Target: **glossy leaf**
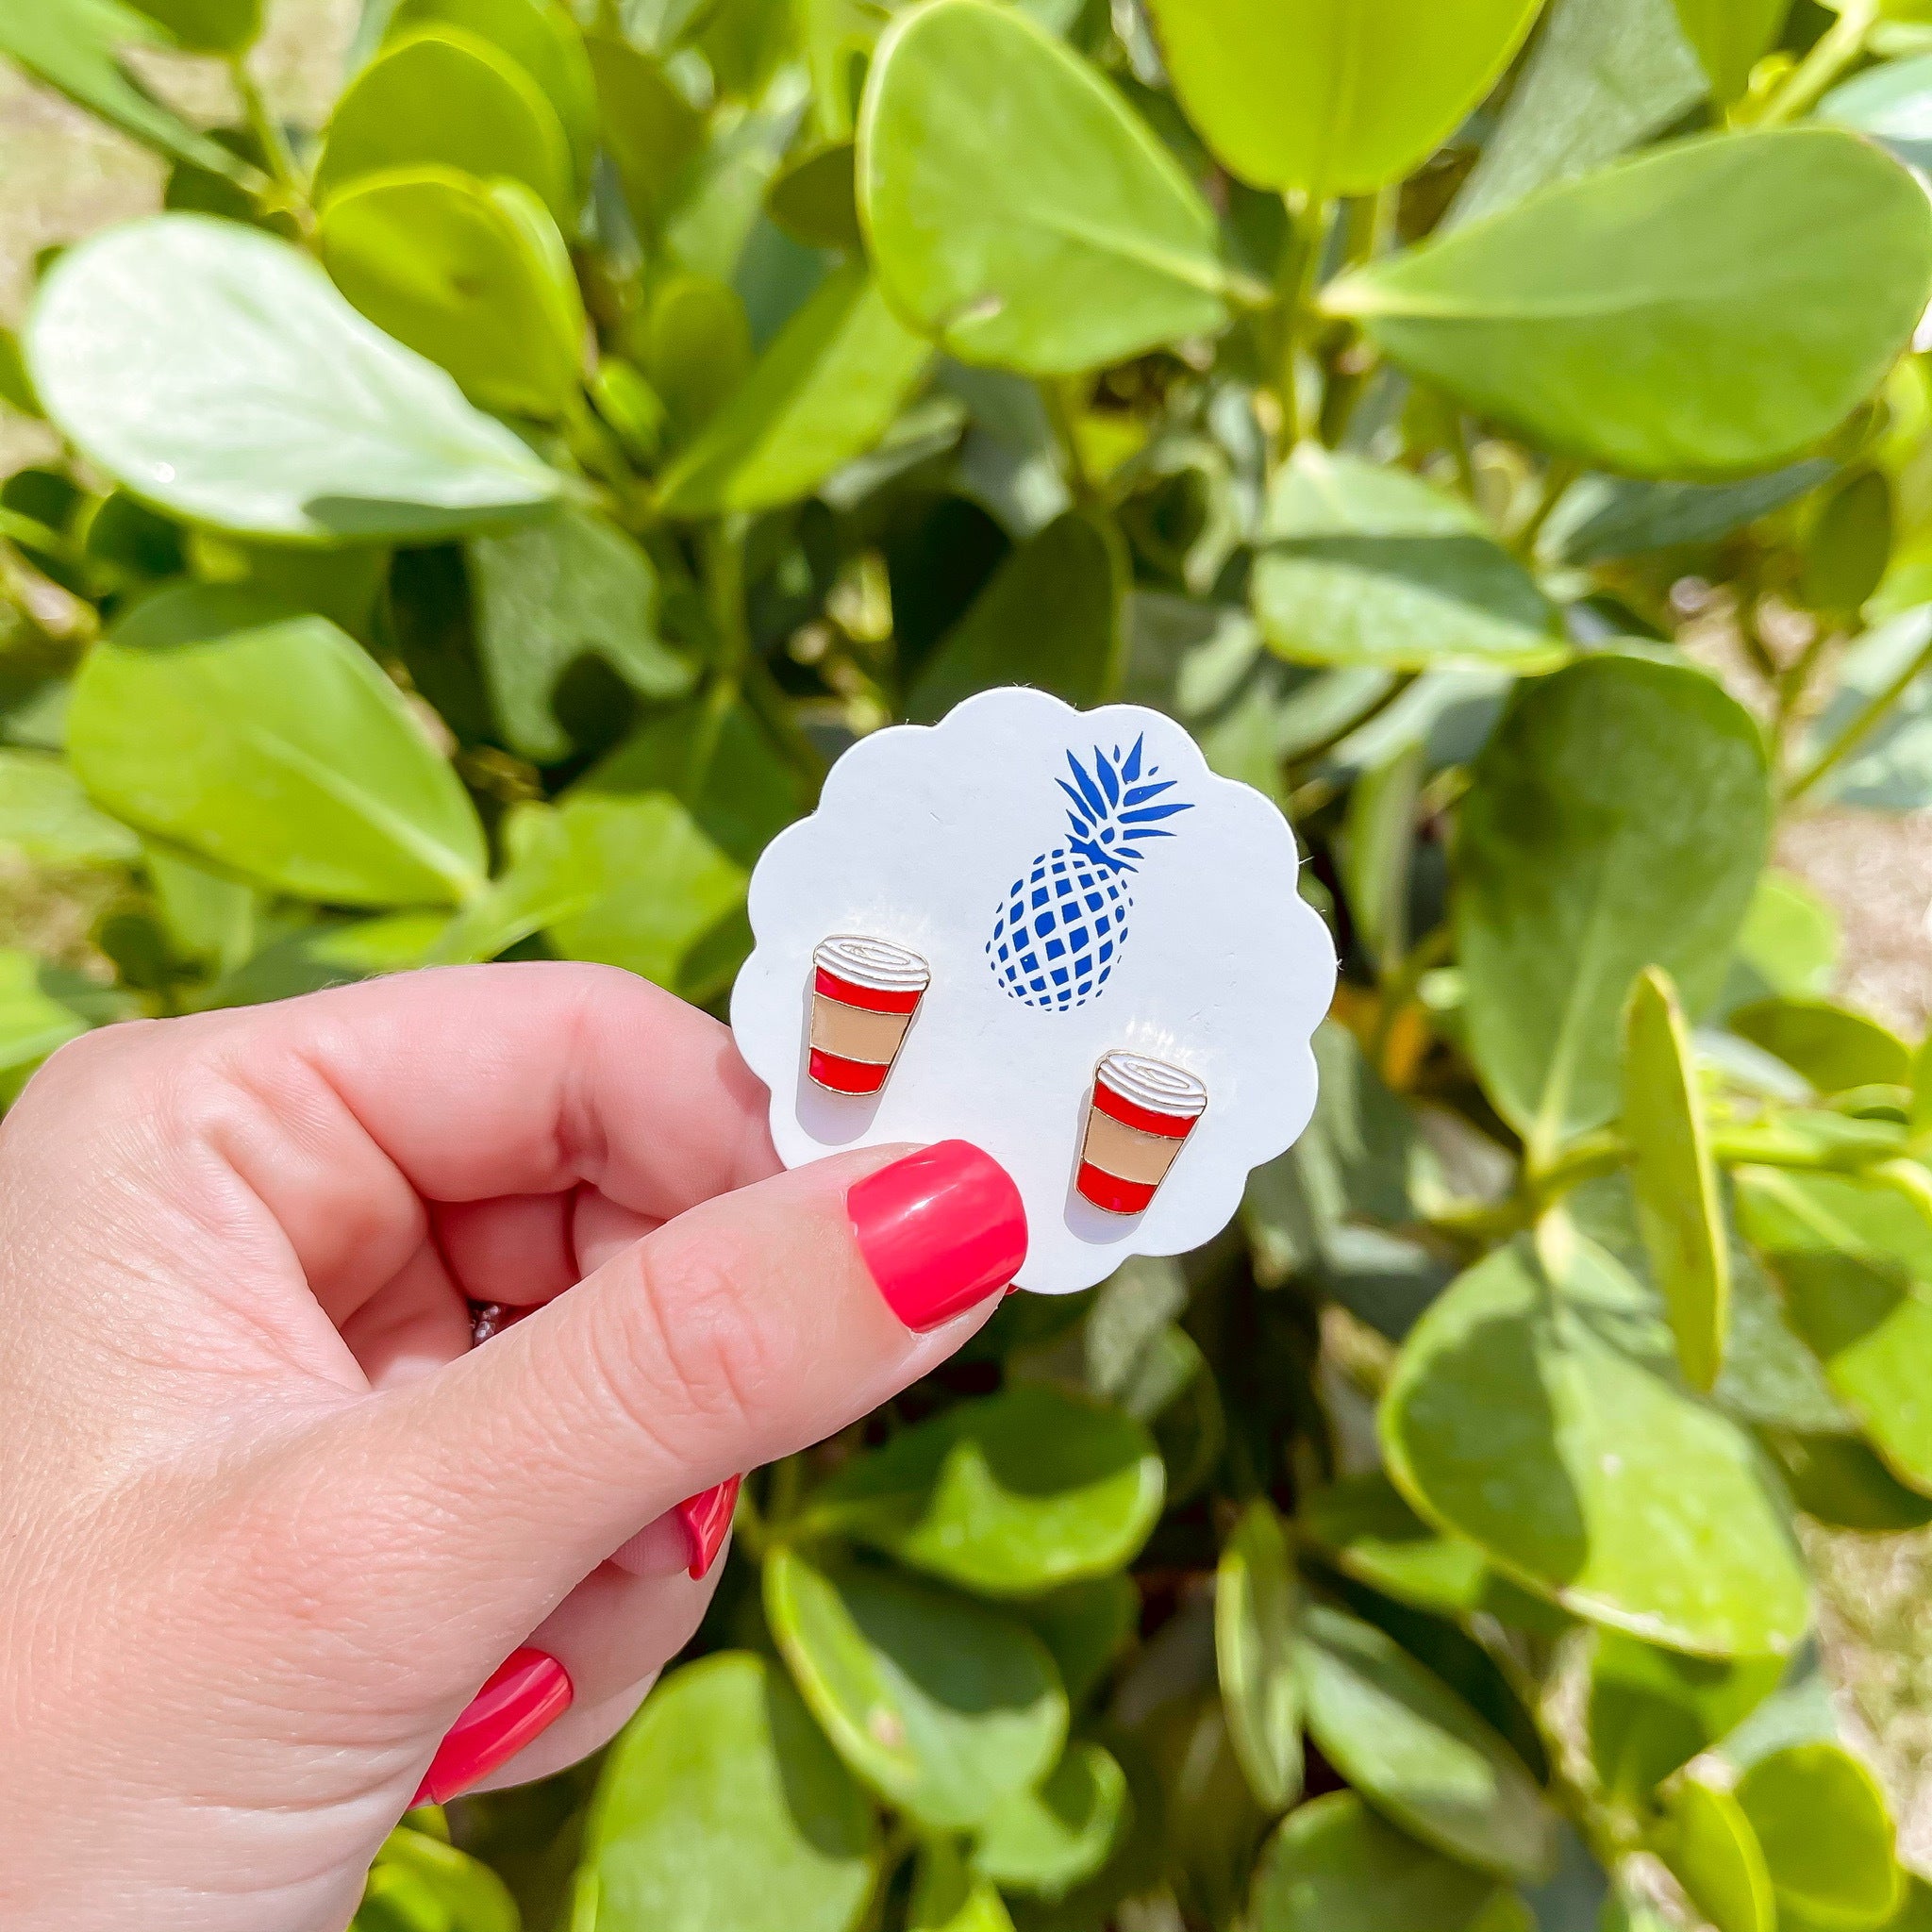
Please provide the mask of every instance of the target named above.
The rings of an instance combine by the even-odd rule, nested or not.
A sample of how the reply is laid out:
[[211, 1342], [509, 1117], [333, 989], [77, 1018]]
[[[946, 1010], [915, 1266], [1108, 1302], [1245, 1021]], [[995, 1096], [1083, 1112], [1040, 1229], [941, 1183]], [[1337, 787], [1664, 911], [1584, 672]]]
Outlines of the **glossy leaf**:
[[1376, 1815], [1352, 1791], [1335, 1791], [1303, 1805], [1286, 1818], [1265, 1844], [1257, 1864], [1248, 1922], [1256, 1932], [1393, 1932], [1393, 1928], [1426, 1925], [1434, 1932], [1509, 1932], [1524, 1922], [1504, 1907], [1512, 1895], [1491, 1877], [1420, 1843]]
[[1798, 1509], [1830, 1526], [1884, 1535], [1920, 1528], [1932, 1522], [1932, 1500], [1900, 1484], [1874, 1451], [1859, 1437], [1766, 1430], [1765, 1442], [1778, 1462]]
[[446, 374], [385, 336], [355, 311], [313, 263], [287, 244], [232, 223], [167, 214], [111, 230], [64, 255], [42, 285], [25, 344], [38, 391], [50, 415], [83, 454], [137, 494], [185, 519], [259, 538], [317, 542], [395, 538], [420, 541], [540, 512], [558, 495], [562, 480], [508, 430], [474, 410]]
[[260, 35], [263, 19], [263, 0], [133, 0], [140, 10], [162, 25], [185, 48], [199, 52], [233, 55], [246, 50]]
[[0, 1095], [10, 1101], [34, 1069], [63, 1043], [88, 1031], [97, 1020], [122, 1016], [109, 1010], [92, 1015], [83, 1010], [78, 998], [93, 989], [18, 948], [0, 948]]
[[1680, 546], [1713, 543], [1803, 496], [1834, 475], [1834, 464], [1826, 458], [1808, 458], [1762, 475], [1724, 483], [1657, 482], [1633, 478], [1597, 478], [1589, 492], [1589, 511], [1572, 524], [1566, 499], [1560, 550], [1563, 561], [1584, 565]]
[[780, 1549], [764, 1565], [764, 1602], [771, 1629], [808, 1703], [842, 1757], [883, 1797], [928, 1825], [952, 1830], [982, 1824], [1010, 1796], [1032, 1788], [1057, 1762], [1065, 1736], [1068, 1707], [1049, 1657], [1033, 1634], [1008, 1616], [884, 1571], [857, 1566], [824, 1571], [797, 1552]]
[[1117, 1569], [1136, 1556], [1159, 1512], [1164, 1485], [1160, 1457], [1142, 1425], [1117, 1410], [1076, 1399], [1041, 1385], [1019, 1384], [998, 1395], [958, 1405], [843, 1467], [813, 1497], [813, 1516], [920, 1569], [988, 1595], [1023, 1596]]
[[383, 1843], [366, 1881], [364, 1898], [350, 1932], [522, 1932], [515, 1900], [499, 1876], [488, 1866], [435, 1835], [401, 1826]]
[[1120, 672], [1121, 598], [1127, 568], [1117, 535], [1108, 524], [1085, 511], [1072, 510], [1057, 518], [1006, 560], [962, 618], [944, 636], [915, 675], [906, 709], [913, 723], [936, 722], [970, 692], [1002, 682], [1024, 682], [1051, 691], [1079, 708], [1106, 701]]
[[1624, 1021], [1624, 1130], [1629, 1143], [1639, 1222], [1653, 1278], [1662, 1292], [1686, 1380], [1698, 1391], [1709, 1391], [1721, 1370], [1728, 1328], [1729, 1254], [1714, 1162], [1686, 1023], [1668, 975], [1650, 967], [1635, 982]]
[[1500, 75], [1537, 15], [1541, 0], [1474, 0], [1449, 10], [1422, 0], [1156, 0], [1153, 10], [1166, 63], [1179, 99], [1209, 145], [1234, 173], [1257, 187], [1299, 190], [1314, 196], [1366, 194], [1412, 172], [1444, 140]]
[[1303, 1770], [1301, 1690], [1296, 1668], [1300, 1593], [1281, 1520], [1266, 1499], [1256, 1499], [1243, 1513], [1224, 1547], [1215, 1580], [1215, 1631], [1218, 1674], [1231, 1742], [1258, 1804], [1271, 1814], [1285, 1810], [1300, 1792]]
[[1764, 856], [1771, 817], [1762, 743], [1757, 724], [1709, 679], [1690, 669], [1613, 655], [1573, 665], [1519, 695], [1474, 765], [1474, 783], [1461, 808], [1456, 919], [1472, 1050], [1497, 1108], [1543, 1149], [1607, 1119], [1617, 1107], [1617, 1018], [1635, 973], [1652, 963], [1671, 973], [1692, 1017], [1715, 995]]
[[708, 1932], [725, 1924], [740, 1932], [852, 1932], [864, 1919], [877, 1874], [877, 1831], [871, 1807], [775, 1665], [749, 1653], [725, 1651], [668, 1674], [621, 1737], [605, 1762], [588, 1827], [584, 1863], [596, 1881], [601, 1926], [650, 1926], [654, 1932]]
[[[1218, 328], [1227, 318], [1212, 214], [1171, 157], [1105, 79], [1019, 11], [978, 0], [930, 0], [897, 16], [880, 42], [870, 70], [858, 132], [858, 175], [862, 214], [881, 288], [906, 318], [961, 358], [1050, 375], [1122, 359], [1164, 341]], [[1024, 165], [988, 167], [989, 156], [1024, 157]]]
[[1821, 1360], [1832, 1391], [1856, 1414], [1873, 1446], [1905, 1484], [1932, 1496], [1932, 1217], [1909, 1195], [1848, 1177], [1743, 1168], [1736, 1175], [1740, 1226], [1763, 1254], [1781, 1286], [1790, 1323]]
[[570, 749], [570, 739], [552, 708], [559, 678], [588, 657], [599, 659], [643, 699], [673, 699], [691, 688], [694, 669], [660, 636], [658, 584], [649, 558], [633, 540], [601, 518], [572, 509], [521, 531], [472, 542], [467, 562], [477, 653], [504, 743], [540, 764], [558, 759]]
[[1720, 105], [1729, 105], [1744, 93], [1752, 67], [1775, 39], [1790, 5], [1790, 0], [1674, 0], [1679, 22], [1710, 80], [1713, 95]]
[[1870, 66], [1826, 94], [1817, 108], [1817, 118], [1854, 128], [1874, 138], [1906, 162], [1921, 169], [1932, 164], [1932, 53]]
[[1674, 123], [1706, 94], [1707, 83], [1698, 59], [1683, 35], [1673, 0], [1552, 0], [1499, 121], [1443, 225], [1446, 230], [1516, 204], [1538, 189], [1588, 173]]
[[930, 346], [897, 322], [863, 267], [853, 265], [828, 276], [764, 353], [729, 401], [683, 452], [659, 485], [658, 500], [667, 516], [687, 517], [766, 508], [805, 496], [832, 471], [876, 443], [922, 376], [930, 358]]
[[[1793, 457], [1827, 433], [1876, 387], [1911, 335], [1932, 287], [1932, 209], [1909, 176], [1886, 156], [1840, 130], [1821, 127], [1722, 135], [1668, 145], [1594, 175], [1548, 189], [1509, 209], [1332, 283], [1323, 299], [1329, 312], [1355, 317], [1395, 361], [1552, 450], [1636, 475], [1663, 475], [1764, 468]], [[1660, 336], [1672, 344], [1667, 360], [1655, 354]]]
[[1735, 959], [1719, 1006], [1732, 1009], [1766, 995], [1816, 995], [1829, 985], [1840, 953], [1840, 929], [1836, 912], [1809, 886], [1792, 874], [1769, 867], [1759, 877], [1738, 938]]
[[334, 107], [315, 170], [314, 194], [321, 205], [358, 177], [391, 170], [442, 165], [484, 179], [504, 175], [521, 182], [539, 197], [566, 233], [576, 227], [577, 202], [569, 141], [556, 109], [525, 70], [488, 41], [458, 26], [420, 27], [394, 40], [351, 83]]
[[1457, 1618], [1482, 1607], [1493, 1575], [1480, 1548], [1463, 1539], [1443, 1534], [1420, 1519], [1379, 1470], [1346, 1476], [1312, 1494], [1297, 1518], [1298, 1526], [1316, 1549], [1345, 1574], [1399, 1601]]
[[103, 118], [143, 144], [234, 181], [248, 181], [256, 173], [231, 150], [195, 128], [160, 102], [129, 72], [122, 54], [129, 47], [166, 48], [172, 40], [153, 14], [115, 0], [32, 0], [0, 9], [0, 53], [82, 108]]
[[864, 246], [857, 208], [856, 157], [853, 142], [845, 141], [807, 150], [787, 162], [774, 178], [767, 193], [765, 206], [773, 220], [793, 237], [810, 246], [857, 253]]
[[1379, 1809], [1439, 1851], [1500, 1875], [1535, 1876], [1545, 1871], [1553, 1854], [1554, 1820], [1526, 1767], [1499, 1735], [1455, 1693], [1381, 1631], [1336, 1609], [1316, 1605], [1307, 1611], [1301, 1655], [1308, 1731], [1327, 1760]]
[[401, 693], [360, 648], [325, 619], [291, 613], [247, 591], [182, 584], [138, 606], [89, 657], [76, 682], [69, 720], [70, 757], [92, 796], [121, 819], [269, 888], [339, 905], [454, 904], [481, 888], [487, 861], [482, 827], [458, 778], [428, 741]]
[[1904, 1085], [1909, 1080], [1910, 1049], [1897, 1036], [1878, 1022], [1822, 998], [1783, 996], [1757, 1001], [1733, 1011], [1725, 1023], [1729, 1029], [1789, 1064], [1823, 1094], [1872, 1084]]
[[1141, 1595], [1130, 1576], [1117, 1572], [1066, 1585], [1043, 1595], [1022, 1600], [1013, 1606], [1015, 1613], [1040, 1637], [1053, 1657], [1071, 1703], [1077, 1707], [1098, 1686], [1139, 1623]]
[[749, 325], [742, 302], [729, 287], [704, 275], [679, 275], [669, 276], [656, 291], [639, 343], [642, 371], [663, 403], [673, 443], [686, 440], [710, 419], [741, 384], [753, 361]]
[[1893, 1860], [1893, 1826], [1884, 1793], [1870, 1770], [1837, 1744], [1815, 1743], [1791, 1746], [1762, 1758], [1746, 1770], [1736, 1790], [1736, 1802], [1757, 1833], [1778, 1903], [1811, 1918], [1840, 1926], [1876, 1925], [1890, 1917], [1898, 1902], [1902, 1877]]
[[449, 371], [475, 403], [506, 413], [555, 418], [574, 401], [581, 384], [584, 317], [567, 251], [546, 209], [517, 181], [484, 183], [444, 168], [390, 171], [360, 177], [332, 198], [322, 214], [318, 239], [323, 259], [338, 288], [379, 328]]
[[1749, 1441], [1734, 1424], [1684, 1391], [1663, 1360], [1664, 1338], [1641, 1327], [1644, 1298], [1627, 1277], [1581, 1241], [1563, 1283], [1553, 1282], [1525, 1245], [1504, 1248], [1465, 1274], [1419, 1321], [1398, 1357], [1380, 1417], [1389, 1473], [1422, 1515], [1478, 1544], [1508, 1575], [1580, 1615], [1691, 1653], [1720, 1656], [1784, 1655], [1803, 1634], [1809, 1619], [1808, 1589], [1792, 1538]]
[[421, 26], [453, 26], [492, 44], [536, 83], [554, 109], [570, 145], [575, 181], [588, 184], [599, 132], [597, 92], [582, 35], [561, 0], [397, 0], [385, 38], [395, 40]]
[[1798, 590], [1801, 600], [1812, 609], [1844, 618], [1854, 617], [1879, 588], [1890, 558], [1894, 533], [1894, 510], [1890, 484], [1882, 471], [1869, 468], [1847, 476], [1825, 496], [1807, 539]]
[[704, 120], [672, 83], [658, 61], [625, 40], [597, 33], [587, 41], [608, 152], [634, 219], [645, 233], [654, 233], [672, 206], [686, 167], [703, 144]]
[[[713, 997], [727, 983], [750, 946], [743, 908], [748, 872], [715, 844], [681, 802], [665, 791], [628, 795], [572, 794], [548, 817], [550, 863], [567, 873], [565, 900], [575, 908], [546, 928], [555, 950], [563, 957], [624, 967], [694, 1001]], [[584, 904], [577, 885], [584, 877], [596, 882], [595, 895]], [[545, 883], [541, 868], [531, 881], [531, 891]]]
[[133, 862], [141, 854], [141, 841], [125, 825], [93, 807], [66, 759], [45, 752], [11, 748], [0, 750], [0, 844], [42, 866], [95, 866]]
[[1749, 1820], [1733, 1795], [1693, 1779], [1681, 1785], [1674, 1796], [1663, 1857], [1691, 1900], [1716, 1932], [1774, 1932], [1778, 1916], [1764, 1856]]
[[1010, 1795], [991, 1814], [976, 1834], [971, 1863], [979, 1875], [1008, 1890], [1058, 1900], [1103, 1867], [1127, 1826], [1131, 1808], [1125, 1775], [1113, 1757], [1097, 1742], [1074, 1742], [1054, 1771], [1037, 1788]]
[[992, 1884], [973, 1873], [949, 1839], [932, 1838], [920, 1844], [907, 1924], [908, 1932], [1012, 1932], [1012, 1922], [999, 1892]]
[[1588, 1724], [1591, 1756], [1607, 1794], [1630, 1806], [1646, 1803], [1654, 1787], [1702, 1751], [1717, 1743], [1776, 1689], [1786, 1665], [1777, 1657], [1731, 1660], [1693, 1657], [1658, 1648], [1611, 1629], [1595, 1632], [1591, 1661]]
[[1287, 658], [1319, 664], [1370, 664], [1396, 671], [1439, 666], [1501, 664], [1524, 673], [1551, 669], [1569, 654], [1555, 631], [1555, 613], [1530, 575], [1493, 541], [1474, 509], [1406, 473], [1305, 443], [1274, 480], [1252, 584], [1255, 610], [1268, 642]]

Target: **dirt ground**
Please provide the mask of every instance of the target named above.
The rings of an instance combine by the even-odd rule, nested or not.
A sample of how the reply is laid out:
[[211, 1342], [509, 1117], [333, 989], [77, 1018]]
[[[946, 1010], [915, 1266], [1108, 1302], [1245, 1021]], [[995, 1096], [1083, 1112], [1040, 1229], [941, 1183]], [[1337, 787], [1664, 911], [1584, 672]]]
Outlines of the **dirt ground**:
[[[1905, 1821], [1905, 1847], [1922, 1870], [1932, 1872], [1932, 1534], [1881, 1540], [1820, 1533], [1812, 1539], [1827, 1595], [1822, 1630], [1846, 1713], [1890, 1783]], [[1903, 819], [1836, 808], [1811, 813], [1782, 830], [1777, 857], [1837, 908], [1845, 940], [1838, 993], [1917, 1039], [1932, 1020], [1932, 813]], [[0, 321], [16, 324], [25, 305], [36, 254], [158, 205], [162, 170], [141, 150], [0, 64]], [[269, 98], [298, 125], [317, 125], [331, 100], [358, 9], [358, 0], [272, 0], [269, 31], [251, 63]], [[81, 896], [48, 891], [51, 882], [0, 869], [0, 943], [31, 939], [50, 952], [79, 951], [91, 909]], [[226, 118], [229, 82], [217, 62], [169, 60], [151, 64], [148, 75], [177, 106], [205, 122]], [[42, 453], [42, 432], [17, 420], [0, 421], [0, 475]]]

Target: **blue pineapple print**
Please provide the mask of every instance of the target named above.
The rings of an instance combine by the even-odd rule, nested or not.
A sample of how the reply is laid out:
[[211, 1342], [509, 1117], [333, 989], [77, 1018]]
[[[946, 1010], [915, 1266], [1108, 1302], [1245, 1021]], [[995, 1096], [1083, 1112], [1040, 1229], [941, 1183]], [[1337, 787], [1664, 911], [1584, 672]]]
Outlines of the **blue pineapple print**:
[[991, 968], [1009, 995], [1037, 1009], [1065, 1011], [1079, 1008], [1104, 989], [1125, 941], [1133, 900], [1128, 886], [1148, 840], [1174, 836], [1157, 823], [1192, 808], [1185, 802], [1156, 802], [1175, 781], [1156, 779], [1157, 766], [1143, 763], [1144, 736], [1124, 756], [1094, 748], [1091, 772], [1068, 752], [1074, 782], [1056, 780], [1070, 800], [1068, 841], [1038, 856], [1004, 896], [987, 949]]

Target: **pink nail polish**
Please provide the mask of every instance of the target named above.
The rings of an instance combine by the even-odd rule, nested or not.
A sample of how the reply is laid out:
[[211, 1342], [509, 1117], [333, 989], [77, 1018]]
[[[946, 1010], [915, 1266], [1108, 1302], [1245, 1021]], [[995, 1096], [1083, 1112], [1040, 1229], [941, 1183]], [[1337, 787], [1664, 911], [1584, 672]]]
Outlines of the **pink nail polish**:
[[995, 1160], [970, 1142], [954, 1139], [914, 1153], [858, 1182], [847, 1194], [848, 1210], [862, 1256], [885, 1300], [907, 1327], [923, 1333], [1005, 1289], [1024, 1263], [1027, 1242], [1026, 1216], [1017, 1187]]
[[715, 1562], [731, 1524], [742, 1477], [734, 1476], [676, 1505], [675, 1512], [686, 1534], [690, 1556], [689, 1574], [694, 1580], [702, 1580]]
[[518, 1649], [489, 1679], [441, 1741], [411, 1806], [446, 1802], [465, 1791], [525, 1748], [570, 1707], [574, 1695], [570, 1677], [555, 1657], [528, 1647]]

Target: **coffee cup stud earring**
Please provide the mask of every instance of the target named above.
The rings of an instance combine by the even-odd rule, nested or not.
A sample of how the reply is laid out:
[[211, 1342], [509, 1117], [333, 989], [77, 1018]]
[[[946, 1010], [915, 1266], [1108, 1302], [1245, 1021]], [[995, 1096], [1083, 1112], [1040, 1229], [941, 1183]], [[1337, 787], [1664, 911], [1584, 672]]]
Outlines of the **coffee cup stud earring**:
[[1139, 1215], [1148, 1208], [1208, 1104], [1206, 1083], [1187, 1071], [1142, 1055], [1116, 1049], [1102, 1056], [1091, 1085], [1075, 1184], [1077, 1191], [1091, 1204], [1116, 1216]]
[[816, 946], [808, 1072], [814, 1084], [838, 1094], [863, 1096], [881, 1092], [930, 983], [930, 966], [917, 954], [893, 942], [861, 935], [830, 935]]

